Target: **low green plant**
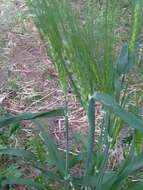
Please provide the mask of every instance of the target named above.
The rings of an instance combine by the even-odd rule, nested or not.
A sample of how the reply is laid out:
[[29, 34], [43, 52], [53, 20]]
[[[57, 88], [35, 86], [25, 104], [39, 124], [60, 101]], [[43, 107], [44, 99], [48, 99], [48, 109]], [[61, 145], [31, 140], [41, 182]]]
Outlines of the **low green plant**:
[[[143, 129], [142, 126], [143, 120], [139, 117], [123, 109], [111, 96], [101, 93], [96, 93], [89, 99], [88, 114], [89, 130], [88, 141], [85, 141], [84, 138], [80, 138], [80, 142], [83, 142], [84, 148], [81, 153], [77, 154], [68, 153], [68, 158], [65, 152], [61, 152], [56, 145], [53, 139], [51, 138], [39, 119], [41, 117], [45, 117], [64, 116], [65, 114], [63, 110], [57, 110], [49, 112], [43, 113], [27, 113], [9, 117], [10, 118], [2, 118], [0, 121], [0, 127], [4, 127], [14, 122], [25, 120], [32, 120], [37, 127], [40, 133], [41, 141], [40, 139], [35, 143], [33, 151], [29, 150], [13, 148], [4, 148], [0, 149], [0, 155], [5, 155], [21, 157], [26, 159], [29, 164], [38, 171], [38, 175], [34, 181], [19, 178], [16, 177], [4, 178], [2, 182], [1, 181], [1, 186], [19, 184], [23, 185], [32, 186], [38, 189], [69, 189], [73, 190], [74, 189], [79, 190], [83, 189], [112, 190], [119, 190], [124, 189], [126, 190], [134, 188], [143, 187], [143, 184], [140, 180], [137, 182], [132, 181], [132, 178], [137, 175], [137, 172], [140, 172], [143, 166], [143, 153], [136, 154], [134, 150], [135, 148], [134, 137], [131, 142], [130, 147], [124, 159], [124, 161], [117, 166], [117, 169], [112, 169], [108, 167], [108, 164], [112, 147], [112, 140], [108, 132], [112, 126], [111, 124], [112, 118], [115, 115], [121, 118], [124, 122], [129, 124], [133, 129], [136, 129], [143, 133]], [[95, 112], [95, 101], [101, 102], [104, 107], [104, 115], [101, 126], [102, 131], [98, 141], [96, 145], [97, 149], [94, 149], [94, 135], [96, 130], [95, 119], [96, 121]], [[83, 174], [80, 176], [74, 174], [74, 167], [80, 168], [84, 170]]]
[[[49, 117], [62, 116], [65, 114], [64, 113], [63, 109], [57, 109], [59, 110], [54, 110], [50, 112], [34, 113], [24, 113], [16, 116], [12, 116], [2, 117], [0, 120], [0, 126], [1, 130], [4, 126], [6, 126], [10, 128], [12, 125], [13, 124], [17, 123], [23, 120], [31, 120], [38, 125], [39, 129], [42, 134], [42, 137], [47, 146], [45, 147], [48, 149], [52, 163], [56, 163], [62, 173], [62, 167], [64, 167], [60, 164], [65, 161], [59, 157], [60, 155], [56, 149], [52, 139], [47, 135], [45, 130], [42, 126], [42, 129], [39, 121], [37, 121], [38, 118], [43, 117]], [[41, 155], [37, 157], [37, 156], [39, 153], [35, 155], [29, 150], [22, 149], [18, 148], [12, 148], [9, 146], [8, 148], [2, 147], [0, 150], [0, 155], [2, 156], [7, 155], [11, 156], [23, 157], [29, 162], [26, 163], [31, 163], [33, 167], [34, 167], [42, 171], [44, 175], [50, 176], [50, 173], [42, 167], [41, 163], [43, 162], [42, 157]], [[38, 187], [36, 188], [41, 189], [43, 188], [42, 185], [39, 184], [30, 180], [29, 180], [18, 178], [14, 176], [12, 177], [6, 176], [2, 179], [1, 183], [1, 187], [3, 187], [7, 185], [11, 185], [15, 184], [20, 185], [18, 184], [24, 185]], [[37, 146], [37, 152], [39, 151]], [[47, 144], [50, 143], [52, 144]], [[56, 155], [56, 159], [55, 157]], [[40, 162], [39, 160], [40, 158]]]

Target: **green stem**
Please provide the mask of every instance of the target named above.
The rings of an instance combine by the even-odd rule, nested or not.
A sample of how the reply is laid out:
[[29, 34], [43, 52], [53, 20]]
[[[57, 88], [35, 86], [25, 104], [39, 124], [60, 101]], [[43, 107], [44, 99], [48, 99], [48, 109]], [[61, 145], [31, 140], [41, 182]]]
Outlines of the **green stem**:
[[105, 141], [102, 143], [107, 145], [106, 146], [104, 152], [104, 158], [102, 162], [102, 164], [100, 168], [100, 171], [97, 184], [96, 189], [98, 190], [102, 190], [101, 187], [102, 189], [102, 184], [104, 176], [108, 162], [109, 154], [110, 145], [111, 143], [109, 139], [109, 131], [108, 133], [110, 126], [110, 114], [107, 110], [106, 112], [104, 122], [104, 126], [103, 126], [105, 130], [104, 135], [105, 133]]
[[65, 172], [65, 179], [68, 179], [68, 173], [69, 167], [68, 169], [69, 162], [68, 164], [69, 158], [69, 128], [68, 113], [68, 105], [67, 98], [65, 95], [65, 122], [66, 136], [66, 157]]
[[110, 142], [108, 140], [108, 144], [106, 146], [104, 153], [105, 156], [103, 161], [102, 166], [100, 170], [101, 170], [98, 180], [98, 182], [96, 188], [98, 190], [103, 190], [101, 189], [102, 187], [102, 183], [104, 176], [106, 168], [108, 163], [109, 153], [110, 146]]

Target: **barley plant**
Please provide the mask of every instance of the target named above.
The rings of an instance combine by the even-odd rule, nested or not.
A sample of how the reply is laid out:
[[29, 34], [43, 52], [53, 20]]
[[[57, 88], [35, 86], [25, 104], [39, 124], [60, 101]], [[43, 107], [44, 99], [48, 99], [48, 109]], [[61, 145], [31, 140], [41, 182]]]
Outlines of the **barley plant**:
[[[79, 154], [71, 152], [69, 152], [69, 137], [68, 110], [66, 98], [65, 99], [65, 108], [43, 113], [25, 113], [14, 116], [4, 117], [0, 119], [0, 128], [7, 127], [14, 123], [20, 122], [23, 120], [31, 120], [35, 125], [40, 133], [35, 142], [32, 150], [9, 148], [0, 149], [0, 154], [25, 158], [35, 168], [39, 171], [39, 175], [35, 180], [30, 180], [22, 179], [21, 176], [12, 178], [1, 178], [1, 187], [5, 187], [6, 185], [21, 184], [45, 190], [51, 189], [72, 190], [139, 190], [143, 189], [143, 174], [142, 176], [143, 158], [142, 144], [143, 136], [143, 121], [140, 110], [140, 96], [137, 88], [132, 89], [134, 72], [139, 68], [140, 46], [141, 40], [143, 8], [143, 0], [130, 0], [124, 1], [118, 0], [109, 0], [103, 1], [91, 0], [85, 1], [80, 11], [78, 12], [74, 1], [68, 0], [26, 0], [36, 25], [42, 38], [48, 45], [47, 49], [58, 72], [61, 85], [66, 97], [69, 85], [70, 84], [86, 112], [88, 121], [88, 137], [76, 134], [76, 139], [81, 143], [83, 148]], [[44, 128], [40, 117], [57, 117], [65, 117], [66, 139], [66, 151], [60, 151], [53, 140]], [[116, 146], [124, 128], [125, 132], [129, 131], [129, 135], [124, 140], [129, 144], [124, 151], [124, 158], [121, 163], [117, 163], [116, 167], [112, 168], [110, 164], [111, 153]], [[95, 135], [97, 128], [96, 123], [96, 102], [100, 102], [102, 106], [102, 111], [103, 115], [101, 121], [99, 134], [95, 145]], [[76, 175], [75, 168], [82, 172], [80, 175]], [[124, 19], [128, 20], [128, 25], [126, 25]], [[136, 99], [132, 92], [136, 92]]]
[[[105, 1], [101, 4], [95, 0], [85, 2], [85, 7], [80, 14], [83, 15], [81, 19], [80, 15], [74, 10], [74, 3], [71, 1], [60, 0], [62, 1], [34, 1], [30, 0], [28, 3], [34, 15], [34, 21], [45, 41], [48, 41], [48, 46], [54, 63], [59, 73], [60, 81], [65, 92], [67, 89], [69, 79], [75, 91], [84, 106], [85, 106], [89, 95], [93, 95], [94, 91], [99, 91], [114, 95], [116, 90], [116, 86], [115, 82], [118, 77], [117, 74], [121, 75], [127, 72], [133, 64], [133, 60], [137, 43], [136, 43], [141, 26], [142, 8], [142, 2], [141, 0], [129, 2], [130, 9], [132, 9], [131, 15], [128, 15], [129, 19], [128, 37], [127, 37], [125, 42], [122, 42], [122, 38], [120, 38], [120, 25], [122, 28], [121, 14], [124, 8], [121, 1]], [[120, 57], [119, 52], [122, 45], [123, 46]], [[128, 65], [126, 62], [127, 56], [129, 58]], [[124, 65], [119, 63], [125, 61]], [[120, 60], [117, 60], [118, 56]]]
[[[58, 71], [61, 84], [65, 93], [67, 92], [68, 84], [69, 80], [75, 92], [87, 112], [88, 98], [96, 91], [98, 91], [112, 95], [119, 104], [124, 108], [128, 103], [128, 91], [132, 79], [131, 70], [132, 69], [137, 67], [138, 47], [139, 34], [140, 34], [142, 26], [143, 7], [143, 3], [141, 0], [133, 1], [125, 1], [127, 2], [113, 0], [105, 1], [100, 1], [93, 0], [84, 2], [84, 6], [81, 12], [77, 13], [74, 2], [65, 0], [33, 1], [28, 0], [28, 4], [33, 15], [34, 20], [42, 36], [48, 43], [52, 59]], [[116, 117], [113, 117], [112, 121], [113, 125], [110, 134], [113, 139], [113, 145], [120, 131], [123, 125], [122, 121]], [[124, 27], [123, 19], [128, 19], [128, 27]], [[122, 15], [124, 10], [129, 11], [129, 14]], [[128, 31], [127, 34], [124, 32], [124, 28]], [[125, 34], [126, 38], [121, 37]]]

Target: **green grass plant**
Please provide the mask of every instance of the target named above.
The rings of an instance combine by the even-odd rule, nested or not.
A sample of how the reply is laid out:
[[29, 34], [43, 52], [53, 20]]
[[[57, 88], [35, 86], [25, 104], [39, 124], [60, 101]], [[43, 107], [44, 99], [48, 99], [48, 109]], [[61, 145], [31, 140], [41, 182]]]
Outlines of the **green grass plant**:
[[[81, 102], [86, 111], [88, 122], [88, 133], [87, 137], [76, 134], [75, 137], [84, 147], [79, 154], [69, 152], [69, 128], [67, 99], [65, 97], [65, 108], [41, 113], [25, 113], [14, 116], [4, 117], [0, 118], [0, 128], [6, 127], [10, 128], [12, 123], [18, 123], [24, 120], [29, 120], [33, 122], [37, 128], [40, 140], [34, 143], [33, 150], [12, 148], [8, 147], [0, 149], [0, 155], [14, 156], [25, 158], [31, 166], [39, 171], [39, 176], [35, 180], [27, 180], [20, 177], [1, 179], [1, 187], [5, 187], [5, 185], [21, 184], [38, 189], [42, 189], [81, 190], [138, 190], [143, 188], [142, 178], [138, 178], [136, 174], [142, 171], [143, 163], [142, 138], [143, 130], [143, 120], [137, 110], [139, 110], [138, 98], [132, 106], [132, 110], [129, 104], [132, 100], [130, 93], [132, 72], [138, 65], [136, 61], [139, 55], [137, 51], [137, 44], [141, 30], [142, 24], [143, 4], [143, 0], [137, 0], [127, 1], [128, 5], [122, 5], [121, 1], [109, 0], [98, 3], [94, 0], [85, 2], [85, 6], [79, 16], [74, 7], [74, 3], [68, 0], [27, 0], [30, 9], [35, 23], [38, 28], [41, 35], [48, 44], [52, 60], [56, 67], [59, 74], [59, 79], [66, 97], [70, 80], [75, 93]], [[60, 151], [53, 139], [49, 135], [40, 118], [44, 117], [48, 118], [57, 117], [65, 117], [66, 139], [66, 151]], [[128, 148], [125, 153], [123, 162], [117, 164], [116, 168], [109, 167], [110, 156], [116, 143], [123, 127], [128, 127], [131, 138]], [[125, 7], [123, 6], [129, 6], [131, 13], [128, 15], [130, 19], [128, 38], [122, 41], [121, 35], [122, 31], [119, 32], [121, 21], [121, 13]], [[101, 132], [99, 135], [95, 147], [95, 133], [97, 132], [96, 111], [96, 102], [101, 102], [103, 115], [100, 126]], [[73, 172], [75, 167], [83, 170], [82, 174], [77, 176]]]

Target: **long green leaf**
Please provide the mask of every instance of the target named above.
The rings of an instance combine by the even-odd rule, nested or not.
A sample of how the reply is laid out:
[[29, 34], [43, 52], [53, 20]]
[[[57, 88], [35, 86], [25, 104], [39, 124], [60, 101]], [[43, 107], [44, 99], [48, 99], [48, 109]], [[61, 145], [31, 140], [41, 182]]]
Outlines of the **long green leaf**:
[[62, 154], [58, 149], [54, 141], [48, 134], [44, 127], [42, 126], [41, 122], [37, 121], [39, 120], [34, 120], [35, 124], [37, 125], [42, 137], [47, 149], [49, 154], [49, 158], [50, 158], [52, 163], [57, 166], [58, 170], [59, 170], [60, 174], [64, 176], [65, 168], [65, 154]]
[[32, 187], [31, 188], [33, 187], [37, 189], [38, 190], [45, 190], [45, 189], [42, 185], [31, 180], [16, 178], [12, 178], [14, 179], [11, 178], [9, 179], [7, 179], [3, 181], [2, 182], [1, 186], [3, 187], [7, 185], [24, 185], [28, 187]]
[[126, 74], [124, 73], [128, 72], [129, 67], [128, 66], [128, 62], [129, 64], [128, 59], [129, 55], [128, 50], [128, 44], [125, 43], [122, 48], [121, 51], [121, 52], [117, 61], [117, 71], [119, 75]]
[[5, 117], [0, 118], [0, 128], [2, 128], [2, 127], [10, 125], [10, 124], [19, 122], [25, 120], [32, 120], [38, 118], [46, 117], [47, 118], [55, 117], [64, 116], [64, 109], [60, 108], [62, 109], [58, 109], [46, 112], [31, 113], [31, 112], [24, 113], [13, 116]]
[[89, 137], [88, 142], [87, 157], [86, 161], [85, 174], [85, 183], [87, 183], [89, 175], [92, 169], [93, 161], [93, 153], [94, 145], [95, 129], [95, 101], [93, 97], [92, 96], [89, 100], [88, 111], [88, 115], [89, 131]]
[[120, 105], [118, 105], [112, 96], [102, 93], [96, 92], [93, 96], [96, 100], [100, 102], [105, 106], [112, 112], [114, 113], [119, 117], [125, 122], [129, 124], [132, 127], [139, 130], [139, 131], [143, 133], [143, 120], [139, 117], [130, 112], [125, 111]]
[[6, 148], [4, 149], [0, 149], [0, 155], [6, 155], [13, 156], [22, 157], [32, 161], [36, 161], [37, 160], [35, 155], [31, 151], [22, 149], [10, 148]]

